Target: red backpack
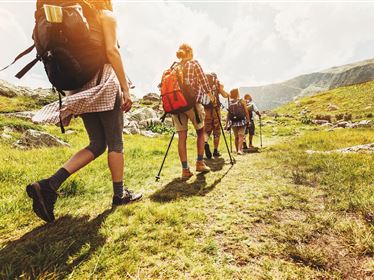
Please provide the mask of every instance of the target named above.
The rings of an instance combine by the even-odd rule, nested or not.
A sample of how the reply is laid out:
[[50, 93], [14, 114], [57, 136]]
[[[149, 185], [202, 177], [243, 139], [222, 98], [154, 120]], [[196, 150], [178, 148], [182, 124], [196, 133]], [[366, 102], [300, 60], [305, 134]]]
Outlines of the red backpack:
[[196, 100], [194, 92], [188, 82], [184, 80], [185, 73], [183, 65], [179, 63], [174, 63], [168, 70], [164, 71], [160, 87], [161, 96], [163, 107], [165, 113], [176, 114], [182, 113], [187, 111], [194, 107]]

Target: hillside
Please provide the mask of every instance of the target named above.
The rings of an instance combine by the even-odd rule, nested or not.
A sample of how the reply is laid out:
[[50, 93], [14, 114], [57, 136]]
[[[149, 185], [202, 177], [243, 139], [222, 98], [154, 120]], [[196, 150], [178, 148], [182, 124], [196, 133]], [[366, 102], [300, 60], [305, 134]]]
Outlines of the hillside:
[[[187, 183], [179, 180], [180, 170], [176, 141], [172, 145], [160, 182], [154, 180], [171, 136], [170, 130], [153, 138], [147, 138], [140, 135], [125, 135], [125, 184], [130, 188], [144, 193], [144, 199], [140, 202], [117, 208], [111, 208], [112, 188], [105, 155], [69, 178], [60, 189], [55, 213], [57, 220], [50, 224], [43, 224], [32, 212], [31, 202], [25, 192], [26, 184], [55, 172], [74, 152], [87, 145], [87, 137], [81, 119], [74, 119], [69, 129], [72, 133], [62, 135], [56, 126], [35, 125], [28, 120], [0, 113], [0, 279], [256, 279], [372, 279], [374, 275], [374, 163], [372, 153], [323, 153], [356, 145], [374, 143], [374, 129], [368, 128], [327, 130], [321, 126], [301, 122], [300, 110], [308, 110], [310, 115], [322, 113], [329, 102], [346, 108], [340, 112], [352, 112], [358, 121], [362, 106], [373, 106], [371, 83], [357, 86], [356, 92], [351, 86], [319, 95], [300, 100], [301, 105], [289, 104], [263, 117], [263, 148], [260, 153], [235, 156], [236, 164], [231, 167], [223, 140], [220, 146], [223, 158], [207, 161], [213, 172], [193, 176]], [[71, 146], [31, 148], [23, 151], [12, 145], [29, 128], [48, 133], [62, 139]], [[38, 108], [39, 104], [25, 102], [23, 95], [0, 99], [4, 109], [12, 102], [13, 111]], [[191, 132], [188, 139], [189, 163], [193, 165], [195, 154], [195, 133]], [[348, 104], [341, 97], [351, 91], [355, 93]], [[254, 145], [259, 145], [259, 138], [257, 134]], [[319, 153], [307, 154], [308, 149]], [[309, 98], [317, 98], [311, 103]]]
[[374, 59], [372, 59], [363, 61], [338, 67], [335, 67], [318, 72], [302, 75], [281, 83], [252, 87], [241, 87], [240, 90], [242, 94], [250, 92], [258, 104], [263, 109], [273, 109], [279, 106], [287, 103], [297, 98], [332, 89], [345, 86], [363, 83], [374, 80]]
[[[315, 115], [329, 115], [352, 114], [354, 118], [360, 119], [361, 118], [373, 118], [374, 112], [374, 81], [366, 83], [339, 88], [319, 93], [312, 96], [304, 97], [275, 109], [274, 112], [281, 114], [300, 115], [300, 112], [306, 112]], [[334, 106], [333, 110], [330, 106]]]

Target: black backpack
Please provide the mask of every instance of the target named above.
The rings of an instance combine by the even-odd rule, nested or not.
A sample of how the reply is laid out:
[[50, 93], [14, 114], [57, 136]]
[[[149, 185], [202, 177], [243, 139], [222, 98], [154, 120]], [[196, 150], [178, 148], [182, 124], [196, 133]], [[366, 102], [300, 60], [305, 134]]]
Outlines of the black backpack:
[[238, 100], [232, 103], [229, 103], [228, 114], [229, 119], [233, 122], [235, 122], [242, 121], [246, 119], [246, 115], [245, 108], [241, 102], [241, 100]]
[[[30, 52], [35, 46], [37, 53], [37, 57], [16, 75], [17, 78], [21, 78], [39, 61], [43, 62], [48, 78], [51, 83], [58, 91], [78, 89], [91, 80], [107, 61], [105, 51], [105, 46], [101, 27], [96, 17], [96, 11], [82, 2], [67, 0], [60, 1], [56, 0], [49, 1], [38, 1], [38, 5], [35, 15], [35, 24], [33, 35], [34, 45], [18, 56], [13, 63], [26, 54]], [[47, 21], [43, 5], [44, 4], [54, 5], [62, 7], [63, 19], [63, 23], [52, 23]]]

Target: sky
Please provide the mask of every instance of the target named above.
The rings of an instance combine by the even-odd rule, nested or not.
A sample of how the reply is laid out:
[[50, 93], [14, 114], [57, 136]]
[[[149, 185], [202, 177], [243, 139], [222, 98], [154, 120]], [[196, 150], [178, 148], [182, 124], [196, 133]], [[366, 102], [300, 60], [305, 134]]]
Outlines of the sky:
[[[373, 27], [374, 2], [319, 1], [315, 2], [290, 1], [256, 2], [244, 1], [113, 1], [119, 27], [118, 32], [122, 55], [126, 71], [137, 88], [132, 92], [139, 96], [152, 92], [158, 92], [157, 88], [163, 71], [176, 60], [175, 54], [180, 44], [187, 43], [193, 46], [195, 57], [201, 64], [205, 72], [215, 71], [227, 90], [235, 87], [263, 85], [282, 81], [299, 75], [366, 59], [374, 58], [374, 44]], [[34, 23], [33, 16], [35, 1], [0, 0], [0, 64], [0, 68], [10, 63], [17, 54], [32, 44], [31, 35]], [[17, 84], [33, 87], [50, 87], [41, 63], [19, 81], [12, 76], [35, 57], [34, 52], [4, 72], [0, 72], [0, 78]]]

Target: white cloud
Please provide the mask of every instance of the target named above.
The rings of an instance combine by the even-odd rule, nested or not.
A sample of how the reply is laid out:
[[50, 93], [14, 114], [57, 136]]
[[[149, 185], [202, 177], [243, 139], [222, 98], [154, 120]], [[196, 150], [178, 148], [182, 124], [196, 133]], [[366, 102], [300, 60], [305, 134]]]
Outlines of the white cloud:
[[[119, 23], [119, 34], [126, 70], [137, 86], [136, 94], [140, 95], [152, 91], [156, 91], [163, 71], [175, 60], [175, 53], [180, 43], [187, 42], [193, 46], [196, 57], [206, 71], [215, 71], [228, 89], [235, 86], [264, 84], [283, 80], [303, 73], [374, 57], [374, 38], [372, 34], [372, 16], [374, 12], [374, 4], [366, 3], [274, 3], [270, 4], [252, 3], [215, 3], [194, 3], [160, 2], [154, 3], [116, 2], [115, 9]], [[32, 30], [34, 4], [24, 4], [21, 14], [19, 14], [20, 5], [9, 3], [0, 3], [0, 36], [9, 40], [0, 46], [1, 64], [9, 60], [21, 50], [27, 47]], [[42, 67], [38, 66], [21, 83], [35, 85], [48, 83]], [[8, 78], [30, 59], [25, 59], [6, 74], [0, 74], [0, 78]]]

